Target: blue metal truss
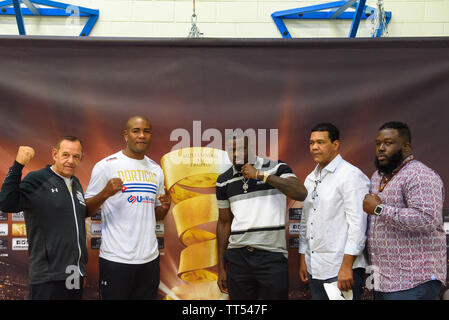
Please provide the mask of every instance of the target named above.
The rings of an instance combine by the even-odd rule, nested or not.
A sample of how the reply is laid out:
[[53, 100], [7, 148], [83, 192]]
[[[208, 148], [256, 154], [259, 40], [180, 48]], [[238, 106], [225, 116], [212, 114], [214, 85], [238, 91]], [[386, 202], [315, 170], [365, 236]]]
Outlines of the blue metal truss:
[[[89, 35], [98, 19], [99, 15], [99, 10], [95, 9], [91, 9], [84, 7], [72, 5], [64, 3], [47, 0], [6, 0], [4, 1], [0, 1], [0, 15], [15, 15], [20, 36], [21, 35], [26, 35], [25, 27], [23, 19], [23, 16], [43, 16], [64, 17], [68, 17], [76, 14], [80, 17], [87, 17], [88, 19], [79, 36], [89, 36]], [[51, 8], [44, 8], [36, 7], [35, 5], [43, 5]], [[21, 3], [25, 4], [27, 8], [21, 7]]]
[[[352, 20], [351, 28], [348, 37], [353, 38], [356, 36], [361, 19], [367, 19], [370, 15], [374, 14], [375, 9], [365, 5], [367, 0], [342, 0], [344, 1], [339, 1], [328, 3], [275, 12], [271, 15], [275, 23], [283, 38], [292, 38], [283, 20], [286, 19], [347, 19]], [[385, 11], [385, 25], [381, 26], [373, 37], [381, 37], [391, 19], [391, 12]], [[354, 8], [356, 11], [345, 11], [349, 8]]]

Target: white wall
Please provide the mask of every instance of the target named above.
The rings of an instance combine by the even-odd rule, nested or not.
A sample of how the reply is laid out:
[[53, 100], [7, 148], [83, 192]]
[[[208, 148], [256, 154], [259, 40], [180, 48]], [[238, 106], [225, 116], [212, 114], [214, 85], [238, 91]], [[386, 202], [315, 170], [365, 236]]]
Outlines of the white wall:
[[[63, 2], [100, 10], [100, 17], [90, 36], [153, 37], [186, 37], [191, 29], [192, 0], [59, 0]], [[266, 38], [281, 38], [270, 14], [276, 11], [335, 1], [336, 0], [309, 1], [287, 0], [280, 1], [266, 0], [196, 0], [197, 25], [205, 37]], [[449, 36], [449, 0], [418, 0], [414, 1], [398, 0], [384, 0], [385, 10], [392, 12], [392, 19], [389, 25], [389, 37], [440, 36]], [[301, 21], [291, 20], [285, 23], [293, 37], [347, 37], [351, 21], [305, 20]], [[86, 20], [82, 18], [78, 23], [73, 19], [40, 17], [25, 17], [26, 32], [30, 35], [51, 35], [78, 36]], [[18, 34], [15, 17], [0, 16], [0, 35], [10, 34]], [[357, 37], [369, 36], [369, 30], [366, 23], [362, 20]], [[376, 6], [376, 0], [367, 0], [367, 5]]]

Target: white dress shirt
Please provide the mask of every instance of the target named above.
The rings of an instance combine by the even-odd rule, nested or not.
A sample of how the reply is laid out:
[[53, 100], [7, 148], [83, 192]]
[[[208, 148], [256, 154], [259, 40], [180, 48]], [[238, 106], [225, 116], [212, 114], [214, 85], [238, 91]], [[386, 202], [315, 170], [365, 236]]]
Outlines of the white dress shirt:
[[369, 191], [370, 181], [363, 172], [343, 159], [339, 154], [326, 167], [320, 170], [318, 165], [307, 177], [304, 184], [308, 191], [308, 195], [304, 202], [300, 228], [299, 253], [305, 254], [307, 269], [314, 279], [324, 280], [337, 276], [345, 254], [357, 256], [352, 268], [365, 268], [367, 264], [363, 252], [365, 246], [367, 222], [367, 215], [363, 210], [363, 199]]

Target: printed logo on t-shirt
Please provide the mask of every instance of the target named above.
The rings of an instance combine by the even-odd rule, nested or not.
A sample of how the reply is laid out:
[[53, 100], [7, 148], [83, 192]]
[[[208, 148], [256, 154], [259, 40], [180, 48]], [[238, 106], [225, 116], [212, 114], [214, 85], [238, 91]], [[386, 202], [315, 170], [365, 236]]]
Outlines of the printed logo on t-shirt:
[[150, 204], [154, 203], [154, 199], [150, 196], [138, 196], [132, 195], [127, 198], [127, 201], [132, 204], [137, 203], [150, 203]]
[[146, 170], [118, 170], [117, 173], [118, 177], [124, 182], [128, 182], [132, 183], [139, 182], [156, 183], [158, 182], [158, 178], [156, 173]]
[[123, 184], [122, 191], [124, 193], [149, 193], [156, 194], [157, 188], [158, 187], [154, 184], [144, 183], [131, 183], [127, 184]]
[[140, 203], [149, 204], [154, 204], [155, 200], [155, 196], [157, 193], [157, 189], [158, 177], [156, 173], [146, 170], [118, 170], [117, 173], [118, 177], [123, 181], [122, 193], [132, 193], [127, 198], [127, 202], [134, 204]]
[[122, 190], [123, 193], [134, 193], [128, 197], [127, 201], [132, 204], [137, 203], [145, 203], [150, 204], [154, 203], [154, 198], [153, 196], [145, 195], [135, 195], [135, 193], [148, 193], [156, 195], [157, 186], [153, 184], [143, 183], [131, 183], [127, 184], [124, 184]]

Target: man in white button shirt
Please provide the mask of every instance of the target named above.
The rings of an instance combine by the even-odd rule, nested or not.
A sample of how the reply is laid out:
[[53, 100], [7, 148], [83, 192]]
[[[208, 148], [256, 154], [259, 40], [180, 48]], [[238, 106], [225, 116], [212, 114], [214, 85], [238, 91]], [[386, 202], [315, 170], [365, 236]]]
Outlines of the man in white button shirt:
[[301, 221], [299, 246], [300, 260], [299, 275], [302, 282], [309, 283], [312, 299], [317, 300], [328, 300], [323, 284], [336, 282], [340, 291], [347, 291], [352, 290], [354, 301], [360, 298], [365, 272], [366, 262], [363, 252], [365, 246], [367, 221], [367, 215], [363, 210], [363, 202], [364, 196], [369, 190], [370, 181], [360, 170], [343, 159], [340, 154], [339, 130], [333, 125], [329, 123], [322, 123], [317, 125], [311, 130], [310, 143], [310, 152], [317, 166], [307, 177], [304, 184], [308, 191], [308, 195], [303, 204], [303, 212]]

